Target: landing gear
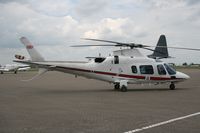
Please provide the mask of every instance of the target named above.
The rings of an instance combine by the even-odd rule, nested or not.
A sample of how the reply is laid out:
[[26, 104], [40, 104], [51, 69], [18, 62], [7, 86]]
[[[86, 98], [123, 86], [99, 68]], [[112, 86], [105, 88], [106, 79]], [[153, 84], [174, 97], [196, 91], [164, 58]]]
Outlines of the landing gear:
[[115, 82], [114, 87], [115, 90], [118, 90], [122, 92], [127, 92], [127, 82], [129, 81], [123, 80], [122, 80], [118, 82]]
[[3, 74], [3, 71], [1, 71], [1, 74]]
[[169, 87], [172, 91], [173, 90], [175, 89], [175, 84], [172, 82]]
[[120, 83], [115, 83], [114, 88], [115, 90], [119, 90], [120, 88]]
[[123, 85], [122, 84], [121, 91], [122, 92], [127, 92], [127, 86]]
[[14, 71], [14, 74], [17, 74], [17, 71]]

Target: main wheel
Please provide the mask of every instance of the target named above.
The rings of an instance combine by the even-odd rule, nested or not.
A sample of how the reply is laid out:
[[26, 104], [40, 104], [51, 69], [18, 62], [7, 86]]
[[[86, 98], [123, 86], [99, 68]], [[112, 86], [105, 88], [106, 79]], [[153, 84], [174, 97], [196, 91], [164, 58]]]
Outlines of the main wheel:
[[170, 86], [169, 86], [171, 90], [174, 90], [175, 88], [175, 84], [173, 83], [171, 83]]
[[127, 92], [127, 87], [124, 85], [122, 85], [121, 90], [121, 92]]
[[1, 71], [1, 74], [3, 74], [3, 71]]
[[120, 88], [120, 84], [119, 83], [115, 83], [114, 88], [115, 90], [119, 90]]
[[17, 74], [17, 71], [14, 71], [14, 74]]

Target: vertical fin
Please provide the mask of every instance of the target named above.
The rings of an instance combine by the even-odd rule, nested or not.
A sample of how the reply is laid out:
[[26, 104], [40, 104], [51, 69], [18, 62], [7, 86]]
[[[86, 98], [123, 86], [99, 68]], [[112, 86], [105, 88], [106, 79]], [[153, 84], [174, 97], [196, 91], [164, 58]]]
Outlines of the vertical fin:
[[25, 37], [21, 37], [20, 40], [25, 46], [30, 56], [32, 61], [35, 62], [45, 61], [44, 60], [44, 59], [40, 54], [34, 47], [32, 43]]
[[148, 55], [148, 57], [153, 58], [168, 58], [169, 57], [168, 52], [166, 39], [165, 35], [161, 35], [157, 43], [157, 46], [165, 46], [163, 47], [156, 47], [154, 52], [152, 53], [154, 54]]

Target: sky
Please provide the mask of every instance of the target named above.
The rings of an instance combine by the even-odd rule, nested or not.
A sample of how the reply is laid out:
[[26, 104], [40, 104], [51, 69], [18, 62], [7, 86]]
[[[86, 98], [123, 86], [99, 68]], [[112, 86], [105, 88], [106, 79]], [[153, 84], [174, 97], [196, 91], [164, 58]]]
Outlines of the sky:
[[[21, 43], [20, 43], [19, 38], [23, 36], [27, 37], [32, 42], [33, 42], [36, 48], [46, 60], [59, 60], [63, 61], [68, 60], [86, 60], [85, 57], [92, 56], [98, 56], [100, 52], [102, 56], [107, 56], [118, 48], [102, 47], [72, 48], [71, 45], [92, 44], [100, 44], [95, 42], [86, 41], [80, 38], [91, 38], [106, 39], [115, 41], [140, 43], [155, 46], [160, 35], [162, 34], [166, 35], [168, 46], [200, 48], [200, 0], [116, 0], [47, 0], [0, 0], [0, 64], [11, 64], [15, 54], [18, 54], [30, 57]], [[194, 51], [177, 50], [169, 49], [169, 55], [175, 58], [165, 60], [165, 61], [180, 64], [184, 62], [191, 63], [196, 63], [200, 64], [200, 52]], [[143, 54], [151, 54], [151, 52], [141, 50]]]

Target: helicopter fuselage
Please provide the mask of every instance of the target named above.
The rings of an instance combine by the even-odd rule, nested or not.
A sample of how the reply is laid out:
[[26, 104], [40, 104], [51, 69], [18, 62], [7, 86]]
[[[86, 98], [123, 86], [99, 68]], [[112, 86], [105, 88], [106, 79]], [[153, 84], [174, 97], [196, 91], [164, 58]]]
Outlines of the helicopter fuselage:
[[54, 70], [72, 74], [77, 76], [81, 76], [92, 79], [96, 79], [108, 82], [115, 83], [120, 83], [122, 80], [127, 82], [128, 84], [155, 83], [159, 83], [174, 82], [174, 83], [183, 81], [189, 78], [189, 76], [183, 73], [176, 71], [169, 65], [159, 60], [152, 59], [145, 57], [138, 57], [118, 56], [110, 56], [105, 58], [103, 57], [97, 57], [93, 59], [92, 59], [88, 62], [81, 63], [77, 62], [73, 62], [68, 63], [68, 62], [63, 63], [55, 62], [34, 62], [37, 64], [47, 65], [49, 70]]

